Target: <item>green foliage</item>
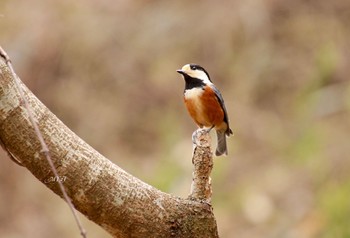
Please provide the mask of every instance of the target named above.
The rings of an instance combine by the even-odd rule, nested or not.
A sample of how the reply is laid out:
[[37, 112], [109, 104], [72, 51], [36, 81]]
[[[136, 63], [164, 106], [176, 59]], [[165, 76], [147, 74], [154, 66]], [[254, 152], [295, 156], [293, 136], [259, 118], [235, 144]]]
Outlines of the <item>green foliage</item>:
[[348, 226], [348, 222], [350, 219], [350, 204], [349, 200], [350, 194], [350, 181], [340, 183], [335, 181], [336, 182], [330, 182], [321, 188], [318, 195], [319, 200], [317, 205], [324, 217], [327, 222], [327, 227], [325, 227], [321, 237], [328, 238], [332, 237], [337, 238], [350, 237], [350, 227]]

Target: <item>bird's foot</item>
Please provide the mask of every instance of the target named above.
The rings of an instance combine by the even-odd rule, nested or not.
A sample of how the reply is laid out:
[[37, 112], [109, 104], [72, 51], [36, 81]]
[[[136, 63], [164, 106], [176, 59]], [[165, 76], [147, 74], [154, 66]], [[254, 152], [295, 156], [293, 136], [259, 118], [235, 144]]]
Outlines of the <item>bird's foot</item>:
[[204, 130], [209, 134], [211, 130], [216, 126], [214, 125], [209, 128], [205, 129], [202, 130]]
[[194, 131], [192, 135], [192, 142], [194, 145], [198, 145], [197, 142], [196, 137], [197, 139], [198, 131], [201, 129], [198, 129]]
[[214, 127], [213, 125], [212, 127], [208, 128], [199, 128], [195, 131], [193, 132], [192, 137], [192, 141], [194, 145], [199, 145], [199, 141], [201, 136], [205, 134], [209, 134], [210, 132]]

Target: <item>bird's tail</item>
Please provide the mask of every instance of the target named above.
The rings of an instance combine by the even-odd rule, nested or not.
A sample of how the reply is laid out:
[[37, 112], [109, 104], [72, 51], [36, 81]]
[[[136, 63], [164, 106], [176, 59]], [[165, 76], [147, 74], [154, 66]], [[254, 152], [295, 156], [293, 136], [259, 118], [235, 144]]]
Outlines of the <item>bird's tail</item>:
[[215, 154], [217, 156], [226, 155], [228, 154], [227, 150], [226, 135], [225, 131], [216, 130], [217, 136], [217, 146]]

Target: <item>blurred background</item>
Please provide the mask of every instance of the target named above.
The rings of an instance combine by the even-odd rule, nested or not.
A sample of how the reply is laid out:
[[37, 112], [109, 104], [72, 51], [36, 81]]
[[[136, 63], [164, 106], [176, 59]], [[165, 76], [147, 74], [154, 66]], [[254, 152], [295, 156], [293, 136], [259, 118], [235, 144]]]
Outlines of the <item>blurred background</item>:
[[[55, 1], [33, 0], [1, 0], [0, 5], [0, 44], [10, 56], [17, 73], [28, 87], [70, 128], [105, 156], [125, 170], [161, 190], [185, 198], [189, 192], [192, 174], [191, 155], [192, 151], [191, 134], [197, 128], [188, 115], [182, 100], [184, 81], [175, 71], [187, 63], [197, 63], [205, 67], [224, 96], [234, 134], [229, 140], [229, 156], [215, 158], [212, 177], [213, 193], [213, 205], [221, 238], [253, 238], [270, 237], [305, 238], [327, 238], [350, 237], [350, 112], [350, 2], [346, 0], [291, 1], [281, 0], [211, 1], [157, 1], [67, 0]], [[1, 151], [0, 182], [0, 236], [13, 238], [22, 237], [80, 237], [72, 216], [66, 204], [31, 175], [27, 170], [16, 165]], [[83, 218], [89, 237], [111, 237], [106, 232], [93, 223]]]

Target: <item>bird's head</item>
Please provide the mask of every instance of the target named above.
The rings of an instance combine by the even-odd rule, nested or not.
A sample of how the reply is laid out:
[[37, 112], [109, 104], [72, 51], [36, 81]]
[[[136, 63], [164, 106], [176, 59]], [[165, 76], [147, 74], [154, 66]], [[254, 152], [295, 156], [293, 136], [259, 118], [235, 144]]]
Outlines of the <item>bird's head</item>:
[[205, 84], [212, 84], [208, 72], [202, 67], [196, 64], [186, 64], [180, 69], [176, 71], [181, 74], [182, 74], [185, 80], [192, 80], [192, 79], [196, 80], [200, 80]]

